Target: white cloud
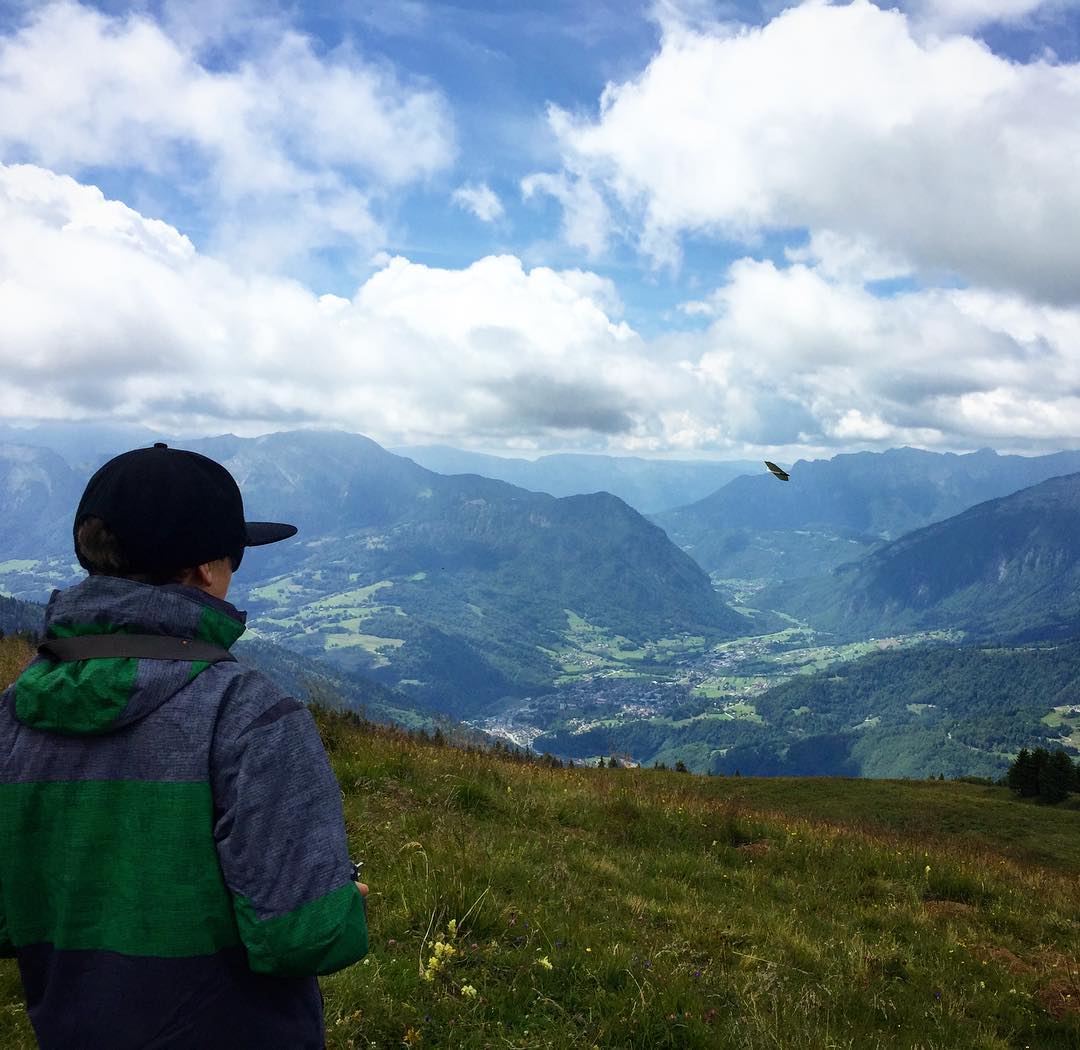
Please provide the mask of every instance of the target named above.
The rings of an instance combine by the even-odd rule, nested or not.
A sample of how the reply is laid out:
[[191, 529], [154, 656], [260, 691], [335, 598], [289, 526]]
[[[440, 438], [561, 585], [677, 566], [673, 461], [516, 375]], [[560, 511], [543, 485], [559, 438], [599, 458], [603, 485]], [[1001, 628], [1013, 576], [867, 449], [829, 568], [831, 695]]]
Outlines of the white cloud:
[[209, 209], [217, 228], [216, 248], [233, 245], [265, 265], [327, 245], [368, 252], [381, 237], [371, 200], [381, 192], [429, 176], [449, 164], [453, 151], [453, 131], [445, 102], [437, 92], [403, 83], [386, 67], [366, 62], [347, 45], [325, 56], [316, 54], [310, 39], [270, 22], [256, 23], [247, 53], [231, 68], [221, 69], [202, 62], [198, 49], [209, 30], [178, 32], [175, 39], [159, 24], [141, 13], [116, 18], [66, 0], [33, 11], [21, 28], [0, 40], [0, 158], [18, 157], [76, 175], [90, 168], [103, 167], [163, 177], [173, 187], [183, 187], [190, 201]]
[[489, 223], [496, 222], [504, 216], [504, 208], [497, 194], [485, 183], [465, 184], [455, 190], [451, 196], [454, 203], [468, 211], [482, 221]]
[[789, 249], [784, 253], [789, 262], [802, 262], [811, 265], [825, 277], [853, 283], [865, 283], [907, 276], [913, 272], [911, 266], [902, 259], [883, 252], [866, 238], [845, 236], [829, 230], [812, 231], [808, 244], [800, 249]]
[[568, 244], [584, 249], [590, 258], [598, 257], [606, 248], [611, 230], [611, 220], [607, 206], [601, 195], [587, 178], [568, 176], [564, 174], [534, 174], [525, 178], [521, 184], [523, 197], [527, 200], [538, 194], [546, 194], [555, 198], [563, 207], [563, 235]]
[[[864, 0], [838, 7], [812, 0], [755, 29], [730, 25], [709, 32], [668, 22], [660, 50], [639, 77], [606, 87], [595, 120], [553, 108], [549, 120], [563, 152], [565, 170], [532, 185], [567, 189], [560, 179], [601, 191], [638, 224], [642, 248], [662, 262], [676, 260], [682, 234], [703, 233], [751, 242], [763, 232], [804, 228], [840, 238], [929, 276], [953, 272], [972, 284], [1017, 289], [1052, 301], [1067, 302], [1080, 298], [1080, 186], [1074, 163], [1080, 152], [1080, 64], [1012, 63], [964, 36], [915, 38], [903, 13], [881, 10]], [[601, 243], [610, 232], [599, 202], [596, 226], [576, 243]]]
[[913, 0], [905, 6], [913, 19], [922, 29], [937, 32], [966, 31], [990, 24], [1001, 23], [1007, 24], [1021, 22], [1038, 13], [1053, 16], [1077, 6], [1077, 0]]
[[624, 321], [613, 283], [593, 272], [524, 267], [515, 256], [486, 257], [462, 269], [439, 269], [388, 256], [352, 298], [315, 294], [297, 282], [275, 276], [252, 276], [197, 250], [184, 235], [70, 179], [33, 166], [0, 167], [0, 371], [0, 416], [14, 419], [89, 418], [138, 421], [180, 432], [231, 430], [248, 434], [297, 425], [334, 425], [369, 433], [380, 441], [591, 447], [627, 451], [721, 451], [735, 454], [766, 447], [797, 452], [903, 443], [958, 449], [987, 443], [1036, 447], [1059, 446], [1080, 441], [1080, 312], [986, 290], [922, 290], [878, 299], [858, 283], [800, 262], [785, 267], [744, 258], [732, 266], [724, 283], [694, 309], [713, 318], [707, 329], [645, 340]]
[[771, 389], [789, 404], [807, 410], [820, 434], [839, 443], [913, 444], [964, 448], [990, 440], [1072, 445], [1080, 438], [1080, 355], [1080, 310], [1051, 307], [987, 291], [928, 289], [880, 299], [856, 284], [827, 280], [821, 273], [799, 264], [781, 270], [771, 263], [745, 259], [733, 265], [728, 283], [716, 292], [710, 304], [717, 318], [705, 337], [709, 346], [697, 366], [702, 373], [747, 390]]
[[34, 166], [0, 166], [0, 366], [5, 376], [0, 415], [27, 417], [144, 419], [187, 431], [218, 426], [258, 431], [304, 420], [367, 430], [388, 440], [480, 435], [606, 434], [634, 428], [640, 373], [652, 371], [632, 330], [605, 311], [619, 300], [610, 283], [593, 274], [524, 268], [516, 257], [487, 257], [462, 270], [437, 269], [391, 258], [350, 298], [315, 295], [294, 280], [246, 275], [198, 251], [175, 229], [104, 198], [98, 190]]

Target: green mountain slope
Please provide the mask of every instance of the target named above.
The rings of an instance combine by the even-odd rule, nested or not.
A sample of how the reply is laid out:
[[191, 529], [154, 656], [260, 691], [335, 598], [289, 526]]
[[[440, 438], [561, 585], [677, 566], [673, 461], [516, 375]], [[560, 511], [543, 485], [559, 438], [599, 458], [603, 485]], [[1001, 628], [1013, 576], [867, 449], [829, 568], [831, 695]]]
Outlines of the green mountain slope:
[[562, 668], [555, 652], [565, 647], [571, 624], [582, 621], [630, 643], [676, 636], [724, 637], [746, 632], [747, 620], [720, 602], [706, 575], [657, 528], [616, 498], [604, 493], [558, 499], [478, 476], [442, 477], [355, 435], [300, 432], [249, 440], [226, 437], [192, 445], [224, 461], [244, 489], [250, 516], [295, 522], [302, 531], [297, 541], [247, 553], [236, 596], [251, 610], [253, 625], [268, 639], [305, 654], [321, 654], [343, 669], [364, 671], [456, 715], [479, 711], [502, 696], [549, 685]]
[[265, 641], [243, 639], [232, 649], [239, 661], [257, 668], [272, 678], [283, 690], [306, 703], [323, 703], [344, 708], [377, 722], [398, 724], [410, 728], [434, 728], [444, 718], [401, 693], [369, 678], [354, 674], [347, 676], [318, 658], [306, 657]]
[[811, 576], [857, 558], [883, 543], [934, 521], [943, 520], [983, 501], [1002, 496], [1053, 477], [1080, 470], [1080, 452], [1065, 452], [1039, 457], [1000, 456], [989, 449], [967, 455], [939, 454], [904, 447], [881, 453], [842, 454], [830, 460], [800, 461], [790, 468], [790, 482], [779, 482], [762, 470], [755, 476], [739, 477], [712, 495], [692, 505], [654, 516], [655, 520], [707, 570], [725, 578], [786, 579]]
[[856, 562], [819, 579], [788, 584], [765, 593], [762, 601], [809, 620], [816, 626], [845, 635], [938, 627], [957, 628], [977, 635], [997, 637], [1053, 637], [1080, 631], [1080, 473], [1050, 480], [1007, 497], [983, 503], [952, 518], [911, 533]]

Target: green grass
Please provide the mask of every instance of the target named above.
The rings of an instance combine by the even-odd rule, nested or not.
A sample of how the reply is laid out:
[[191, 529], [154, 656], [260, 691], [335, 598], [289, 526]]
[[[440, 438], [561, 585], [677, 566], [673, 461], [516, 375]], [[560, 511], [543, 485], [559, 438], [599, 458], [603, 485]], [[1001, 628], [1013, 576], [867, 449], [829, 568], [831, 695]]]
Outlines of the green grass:
[[39, 560], [33, 559], [14, 559], [0, 562], [0, 573], [15, 573], [28, 572], [34, 569], [40, 564]]
[[1049, 807], [1015, 797], [1008, 789], [949, 781], [848, 779], [838, 778], [735, 777], [722, 779], [725, 795], [738, 805], [761, 811], [779, 811], [790, 817], [827, 821], [854, 830], [903, 836], [913, 842], [933, 841], [951, 849], [986, 852], [1000, 859], [1080, 874], [1080, 800], [1072, 799], [1063, 806]]
[[911, 648], [934, 642], [957, 640], [962, 636], [961, 632], [927, 631], [906, 635], [900, 635], [839, 645], [822, 645], [793, 649], [776, 655], [769, 661], [788, 674], [795, 670], [804, 674], [827, 669], [837, 663], [856, 660], [876, 652]]
[[281, 604], [305, 592], [306, 588], [291, 576], [287, 575], [275, 579], [258, 587], [251, 588], [248, 595], [253, 599]]
[[720, 675], [708, 678], [693, 689], [694, 693], [705, 698], [716, 699], [735, 696], [744, 697], [764, 692], [771, 686], [776, 684], [776, 680], [761, 676]]
[[335, 592], [320, 599], [306, 604], [303, 609], [322, 613], [344, 609], [353, 609], [370, 603], [371, 597], [383, 589], [392, 587], [394, 582], [387, 580], [381, 580], [369, 585], [344, 591]]
[[1045, 724], [1051, 726], [1066, 726], [1070, 731], [1069, 736], [1061, 738], [1063, 743], [1080, 749], [1080, 713], [1072, 713], [1080, 710], [1080, 704], [1069, 704], [1062, 706], [1058, 706], [1040, 720]]
[[[418, 742], [393, 731], [358, 728], [339, 716], [319, 716], [343, 792], [351, 848], [366, 860], [373, 948], [367, 960], [323, 981], [329, 1047], [556, 1048], [898, 1048], [986, 1050], [1076, 1048], [1080, 1039], [1080, 811], [1021, 803], [999, 789], [952, 783], [706, 778], [647, 770], [560, 770]], [[17, 1050], [31, 1046], [12, 962], [0, 963], [0, 1046]], [[429, 981], [423, 974], [440, 938], [454, 950]]]

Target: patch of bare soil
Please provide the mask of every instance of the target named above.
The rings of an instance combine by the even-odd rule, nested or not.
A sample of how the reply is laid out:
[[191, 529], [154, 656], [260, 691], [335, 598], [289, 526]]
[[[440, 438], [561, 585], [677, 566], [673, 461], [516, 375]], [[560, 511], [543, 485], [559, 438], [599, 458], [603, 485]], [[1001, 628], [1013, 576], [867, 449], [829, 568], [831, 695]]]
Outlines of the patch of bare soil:
[[979, 950], [986, 962], [996, 964], [1011, 974], [1022, 976], [1035, 976], [1037, 984], [1033, 996], [1048, 1014], [1059, 1021], [1068, 1014], [1080, 1013], [1080, 961], [1072, 959], [1052, 950], [1041, 951], [1032, 962], [1024, 961], [1008, 949], [990, 946], [985, 946]]

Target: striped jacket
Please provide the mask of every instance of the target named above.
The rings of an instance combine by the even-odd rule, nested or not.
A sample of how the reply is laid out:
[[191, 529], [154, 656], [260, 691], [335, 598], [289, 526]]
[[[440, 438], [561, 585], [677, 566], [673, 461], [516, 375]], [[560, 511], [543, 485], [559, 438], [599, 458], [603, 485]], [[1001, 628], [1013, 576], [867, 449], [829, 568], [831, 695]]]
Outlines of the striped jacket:
[[[17, 956], [30, 1017], [43, 1050], [216, 1050], [323, 1048], [322, 1002], [315, 975], [332, 972], [359, 960], [368, 948], [363, 902], [352, 880], [339, 789], [309, 712], [260, 673], [230, 661], [215, 664], [110, 657], [62, 664], [38, 658], [0, 698], [0, 954]], [[45, 619], [48, 638], [114, 633], [163, 634], [229, 647], [244, 631], [243, 613], [199, 590], [178, 586], [155, 587], [98, 575], [52, 597]]]

